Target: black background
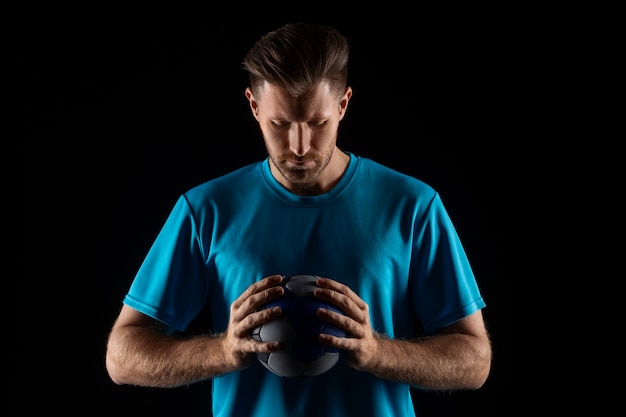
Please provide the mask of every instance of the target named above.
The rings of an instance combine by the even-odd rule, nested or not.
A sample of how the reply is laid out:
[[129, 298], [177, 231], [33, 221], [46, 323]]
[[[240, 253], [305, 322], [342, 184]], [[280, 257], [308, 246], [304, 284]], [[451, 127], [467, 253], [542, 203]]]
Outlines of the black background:
[[[525, 291], [513, 261], [518, 230], [516, 194], [521, 193], [517, 168], [523, 152], [528, 119], [534, 115], [524, 105], [531, 89], [533, 61], [528, 60], [527, 42], [533, 27], [514, 19], [493, 19], [477, 10], [433, 14], [405, 11], [368, 17], [282, 13], [265, 18], [242, 13], [224, 16], [190, 10], [184, 13], [150, 15], [91, 13], [78, 18], [33, 25], [23, 62], [28, 82], [23, 96], [25, 113], [24, 172], [25, 214], [24, 271], [42, 283], [30, 302], [63, 311], [64, 320], [56, 316], [53, 334], [82, 342], [91, 334], [89, 405], [81, 408], [129, 415], [135, 411], [147, 415], [207, 415], [209, 382], [167, 391], [113, 385], [104, 370], [104, 351], [107, 335], [136, 270], [179, 194], [195, 185], [266, 156], [262, 140], [243, 93], [247, 80], [240, 60], [258, 37], [288, 21], [304, 20], [335, 25], [351, 42], [350, 83], [355, 92], [339, 134], [338, 146], [424, 180], [440, 192], [462, 239], [488, 306], [484, 312], [494, 342], [493, 374], [479, 391], [447, 393], [414, 393], [420, 416], [492, 416], [506, 414], [512, 406], [513, 379], [512, 294]], [[43, 382], [51, 392], [57, 388], [51, 375], [34, 380], [28, 371], [18, 378], [20, 389], [40, 389]], [[76, 409], [74, 390], [85, 389], [86, 378], [48, 402]], [[24, 281], [21, 291], [32, 291], [31, 280]], [[31, 362], [30, 371], [40, 366], [44, 359]], [[57, 269], [54, 279], [48, 278], [51, 269]]]

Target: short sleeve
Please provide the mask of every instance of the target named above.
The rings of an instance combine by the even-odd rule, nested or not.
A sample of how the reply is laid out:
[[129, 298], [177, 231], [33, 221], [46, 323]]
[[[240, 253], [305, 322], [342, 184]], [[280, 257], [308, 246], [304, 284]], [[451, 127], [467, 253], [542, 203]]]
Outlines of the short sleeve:
[[125, 304], [141, 312], [165, 323], [176, 330], [183, 331], [191, 321], [201, 310], [205, 304], [208, 292], [208, 282], [206, 278], [206, 268], [195, 221], [193, 214], [185, 197], [181, 196], [173, 208], [138, 271], [124, 300]]

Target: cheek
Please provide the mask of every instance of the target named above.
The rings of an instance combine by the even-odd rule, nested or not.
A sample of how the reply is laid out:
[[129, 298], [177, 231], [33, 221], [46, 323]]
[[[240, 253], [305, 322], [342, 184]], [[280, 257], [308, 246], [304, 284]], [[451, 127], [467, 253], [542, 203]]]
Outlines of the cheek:
[[327, 126], [326, 128], [318, 132], [314, 135], [316, 144], [316, 147], [321, 148], [326, 148], [330, 146], [334, 146], [337, 138], [337, 126]]
[[266, 127], [261, 124], [261, 129], [264, 140], [266, 144], [266, 147], [274, 149], [278, 149], [282, 147], [287, 146], [288, 142], [288, 137], [286, 134], [282, 134], [274, 129]]

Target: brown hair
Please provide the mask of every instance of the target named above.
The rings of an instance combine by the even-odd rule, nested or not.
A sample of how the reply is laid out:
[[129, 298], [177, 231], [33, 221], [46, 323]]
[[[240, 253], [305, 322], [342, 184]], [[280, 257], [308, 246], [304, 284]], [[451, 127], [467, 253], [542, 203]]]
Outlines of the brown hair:
[[338, 97], [343, 93], [347, 85], [349, 46], [345, 37], [334, 28], [324, 25], [317, 25], [299, 22], [286, 24], [279, 28], [266, 34], [256, 42], [247, 54], [243, 62], [243, 68], [248, 71], [251, 88], [255, 94], [259, 94], [264, 80], [287, 90], [292, 96], [297, 97], [310, 90], [312, 86], [323, 80], [327, 80], [333, 90], [337, 91]]

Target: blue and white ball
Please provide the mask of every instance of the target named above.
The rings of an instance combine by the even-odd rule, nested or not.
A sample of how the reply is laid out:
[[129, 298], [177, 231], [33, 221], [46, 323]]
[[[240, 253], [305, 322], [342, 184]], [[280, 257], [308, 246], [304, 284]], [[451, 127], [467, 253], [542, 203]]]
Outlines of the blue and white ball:
[[313, 275], [293, 275], [284, 277], [282, 284], [285, 289], [283, 296], [266, 304], [263, 308], [278, 306], [282, 307], [282, 313], [278, 318], [253, 329], [252, 336], [254, 340], [266, 342], [271, 341], [281, 341], [284, 345], [284, 349], [278, 352], [266, 353], [257, 353], [257, 358], [263, 366], [280, 377], [316, 376], [328, 371], [336, 365], [342, 352], [338, 349], [323, 345], [316, 339], [320, 332], [340, 337], [346, 337], [346, 332], [342, 329], [317, 317], [316, 310], [321, 307], [345, 314], [334, 305], [322, 301], [313, 296], [313, 291], [317, 286], [315, 282], [317, 277]]

